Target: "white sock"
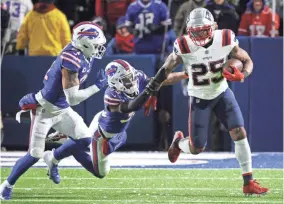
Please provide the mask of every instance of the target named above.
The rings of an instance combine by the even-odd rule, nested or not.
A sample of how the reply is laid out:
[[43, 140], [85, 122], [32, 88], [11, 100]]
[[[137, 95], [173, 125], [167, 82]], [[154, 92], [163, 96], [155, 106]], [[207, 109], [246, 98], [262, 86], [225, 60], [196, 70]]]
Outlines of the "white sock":
[[52, 157], [51, 158], [52, 163], [53, 163], [57, 165], [59, 162], [54, 156], [54, 149], [51, 153]]
[[247, 138], [245, 138], [243, 139], [238, 141], [234, 141], [235, 143], [235, 152], [236, 158], [238, 161], [240, 165], [242, 172], [242, 174], [251, 173], [252, 171], [252, 165], [251, 152], [249, 144]]
[[191, 153], [189, 147], [189, 137], [187, 137], [185, 138], [180, 140], [178, 143], [179, 148], [185, 153], [189, 153], [190, 154]]
[[5, 179], [4, 184], [5, 186], [9, 188], [13, 188], [15, 186], [10, 184], [8, 184], [10, 183], [6, 180]]

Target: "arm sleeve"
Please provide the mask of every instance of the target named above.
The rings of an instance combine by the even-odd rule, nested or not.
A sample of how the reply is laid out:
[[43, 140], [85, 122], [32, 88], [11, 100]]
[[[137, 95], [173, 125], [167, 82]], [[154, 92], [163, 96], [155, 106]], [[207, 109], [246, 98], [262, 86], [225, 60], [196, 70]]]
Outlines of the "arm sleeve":
[[67, 19], [65, 15], [63, 14], [61, 18], [62, 18], [61, 23], [61, 40], [62, 48], [64, 48], [67, 44], [71, 42], [71, 32], [69, 24]]
[[17, 40], [16, 49], [19, 50], [23, 50], [27, 47], [29, 39], [28, 33], [29, 33], [28, 29], [28, 25], [30, 21], [31, 12], [28, 13], [26, 17], [25, 17], [23, 22], [21, 26], [17, 36]]
[[146, 102], [150, 96], [147, 92], [145, 90], [134, 99], [127, 102], [121, 103], [119, 109], [120, 107], [120, 112], [126, 113], [130, 113], [131, 112], [136, 111], [143, 107], [143, 106]]
[[89, 86], [89, 87], [85, 89], [79, 90], [79, 85], [63, 90], [65, 94], [66, 98], [67, 101], [70, 106], [78, 105], [78, 104], [87, 99], [91, 96], [96, 93], [100, 90], [96, 85]]

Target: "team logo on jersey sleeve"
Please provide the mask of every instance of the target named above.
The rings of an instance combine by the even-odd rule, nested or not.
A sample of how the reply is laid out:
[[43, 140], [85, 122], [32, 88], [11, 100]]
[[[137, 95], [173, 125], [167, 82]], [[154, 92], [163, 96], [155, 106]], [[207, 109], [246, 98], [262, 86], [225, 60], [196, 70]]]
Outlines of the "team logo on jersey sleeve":
[[106, 74], [109, 76], [113, 76], [116, 72], [118, 68], [117, 66], [113, 65], [106, 70]]

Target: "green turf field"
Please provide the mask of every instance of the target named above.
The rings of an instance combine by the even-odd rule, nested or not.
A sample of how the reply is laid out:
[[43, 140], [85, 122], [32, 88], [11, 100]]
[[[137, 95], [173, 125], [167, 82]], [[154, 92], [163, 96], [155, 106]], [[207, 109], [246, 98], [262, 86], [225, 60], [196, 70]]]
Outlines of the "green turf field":
[[[94, 204], [115, 203], [119, 204], [130, 203], [208, 203], [253, 203], [257, 204], [266, 203], [270, 204], [279, 203], [283, 203], [283, 170], [255, 170], [254, 175], [265, 187], [269, 187], [271, 191], [268, 195], [259, 197], [245, 197], [242, 192], [242, 179], [240, 175], [240, 170], [218, 170], [186, 169], [182, 170], [176, 169], [171, 170], [163, 169], [112, 169], [109, 175], [104, 179], [97, 179], [83, 169], [60, 169], [62, 181], [59, 185], [54, 184], [47, 178], [45, 169], [39, 169], [33, 168], [28, 171], [18, 182], [14, 190], [13, 199], [9, 201], [1, 201], [4, 203], [17, 203], [21, 204], [28, 203], [38, 204], [53, 203], [64, 204], [68, 203], [73, 204], [83, 204], [87, 203]], [[9, 168], [2, 168], [1, 182], [5, 179], [11, 169]]]

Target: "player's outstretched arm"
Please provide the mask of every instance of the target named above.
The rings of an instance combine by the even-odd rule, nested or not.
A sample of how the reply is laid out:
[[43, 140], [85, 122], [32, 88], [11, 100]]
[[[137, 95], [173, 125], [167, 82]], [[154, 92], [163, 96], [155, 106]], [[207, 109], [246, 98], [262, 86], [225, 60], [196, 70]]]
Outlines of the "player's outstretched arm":
[[99, 91], [100, 90], [96, 84], [95, 86], [95, 84], [85, 89], [81, 90], [79, 90], [79, 81], [78, 74], [77, 72], [73, 72], [67, 69], [63, 68], [62, 69], [62, 84], [63, 88], [66, 98], [67, 102], [72, 106], [76, 105], [80, 103]]
[[183, 72], [176, 72], [170, 73], [167, 77], [167, 78], [162, 84], [162, 86], [171, 85], [172, 85], [184, 79], [187, 79], [188, 77], [187, 72], [186, 74], [184, 70]]
[[231, 52], [230, 55], [231, 57], [239, 60], [243, 62], [244, 66], [243, 70], [244, 78], [245, 78], [251, 74], [253, 70], [253, 62], [248, 53], [243, 49], [238, 46], [235, 46]]
[[166, 60], [164, 64], [159, 70], [156, 74], [153, 79], [153, 82], [148, 84], [148, 88], [151, 92], [152, 94], [156, 93], [159, 89], [162, 83], [163, 82], [167, 79], [168, 75], [181, 63], [182, 63], [182, 58], [179, 56], [173, 53], [171, 53]]

